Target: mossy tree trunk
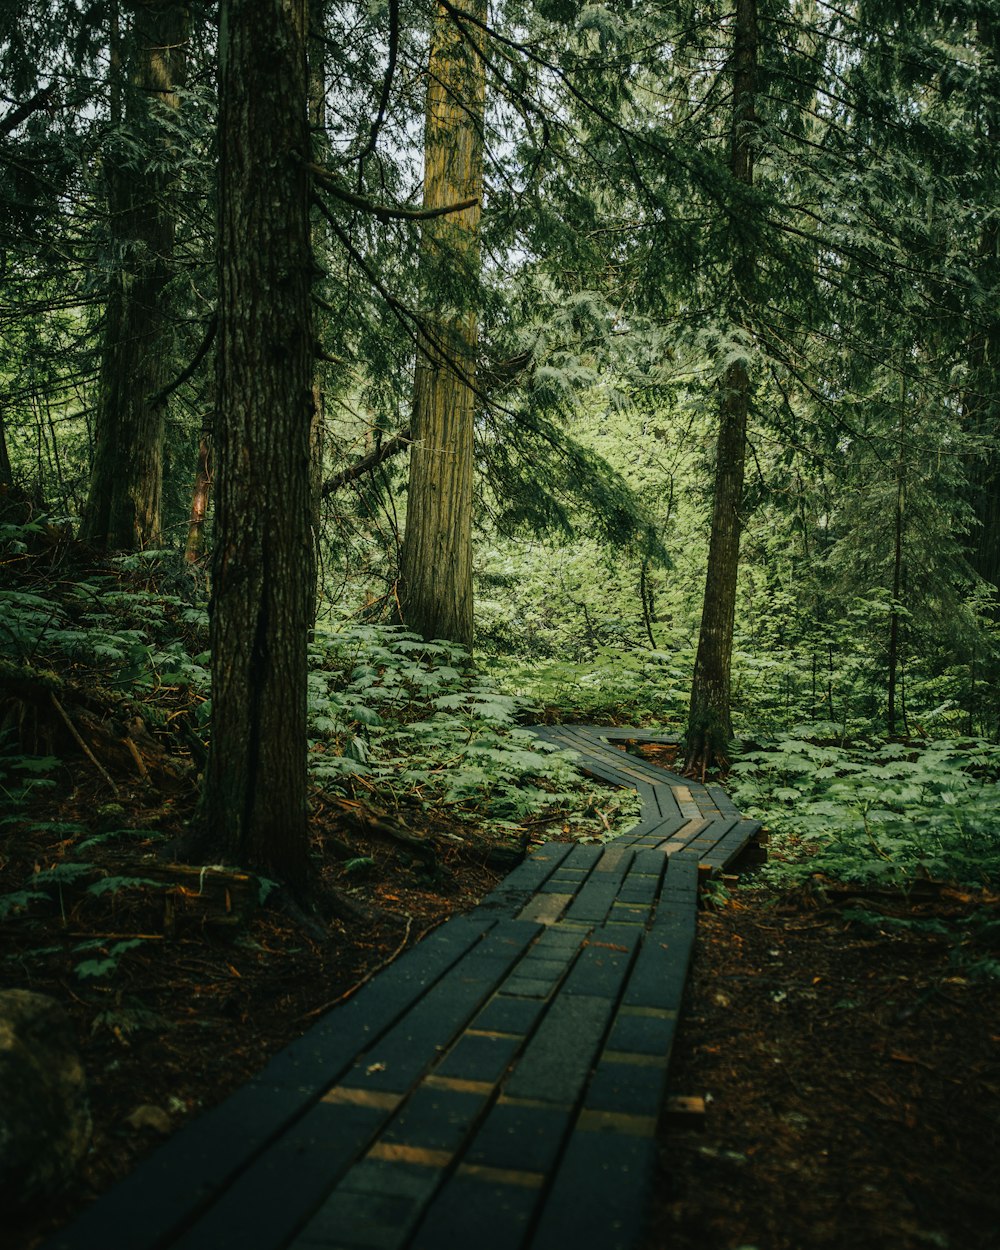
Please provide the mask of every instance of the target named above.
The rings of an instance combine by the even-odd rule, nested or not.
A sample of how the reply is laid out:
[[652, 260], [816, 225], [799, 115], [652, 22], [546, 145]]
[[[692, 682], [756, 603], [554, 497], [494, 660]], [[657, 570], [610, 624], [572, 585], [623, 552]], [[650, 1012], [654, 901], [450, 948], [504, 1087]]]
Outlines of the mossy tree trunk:
[[[686, 736], [685, 772], [703, 776], [711, 768], [726, 769], [733, 732], [731, 714], [731, 668], [741, 533], [747, 426], [753, 383], [745, 360], [737, 359], [728, 366], [722, 379], [716, 452], [714, 501], [705, 591]], [[748, 187], [753, 185], [758, 41], [757, 0], [737, 0], [732, 65], [733, 88], [730, 145], [730, 171], [735, 181]], [[735, 325], [744, 324], [751, 304], [755, 261], [752, 242], [739, 238], [734, 244], [732, 271]]]
[[235, 862], [264, 870], [302, 890], [308, 879], [306, 720], [307, 641], [314, 584], [310, 488], [310, 430], [313, 414], [313, 327], [312, 323], [307, 46], [307, 0], [223, 0], [220, 25], [219, 206], [218, 261], [219, 313], [217, 392], [215, 526], [211, 620], [212, 674], [212, 730], [204, 810], [208, 834]]
[[429, 337], [418, 356], [415, 374], [406, 528], [401, 557], [400, 604], [403, 623], [425, 638], [446, 638], [471, 648], [473, 637], [472, 541], [473, 444], [478, 323], [473, 294], [478, 282], [480, 204], [483, 186], [483, 117], [485, 94], [485, 65], [481, 49], [486, 12], [486, 0], [460, 0], [453, 10], [438, 6], [429, 62], [425, 130], [424, 207], [431, 210], [475, 198], [472, 207], [425, 222], [422, 249], [423, 282], [428, 302], [455, 311], [429, 321]]
[[[107, 167], [109, 227], [117, 257], [105, 314], [91, 477], [80, 537], [102, 549], [131, 550], [160, 543], [165, 401], [159, 397], [171, 369], [172, 345], [166, 289], [172, 273], [175, 219], [171, 198], [174, 181], [166, 156], [170, 142], [161, 123], [165, 111], [178, 108], [177, 87], [183, 82], [188, 21], [188, 7], [179, 0], [135, 0], [124, 34], [113, 22], [112, 57], [112, 131]], [[133, 142], [125, 145], [120, 129], [125, 128]], [[146, 154], [159, 148], [164, 154], [156, 159]]]

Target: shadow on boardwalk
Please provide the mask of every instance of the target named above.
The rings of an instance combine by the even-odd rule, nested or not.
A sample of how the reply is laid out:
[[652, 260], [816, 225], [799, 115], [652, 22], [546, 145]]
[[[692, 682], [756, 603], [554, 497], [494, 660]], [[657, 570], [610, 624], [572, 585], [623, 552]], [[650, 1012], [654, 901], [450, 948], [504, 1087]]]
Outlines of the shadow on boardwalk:
[[699, 873], [725, 867], [751, 843], [760, 826], [742, 819], [721, 789], [693, 783], [609, 746], [609, 739], [649, 738], [639, 731], [573, 727], [540, 728], [542, 738], [580, 753], [582, 766], [599, 778], [638, 790], [644, 809], [638, 826], [603, 846], [550, 843], [539, 848], [468, 915], [451, 920], [273, 1059], [254, 1081], [176, 1135], [77, 1221], [46, 1242], [46, 1250], [275, 1250], [311, 1248], [369, 1250], [509, 1250], [563, 1246], [628, 1250], [642, 1232], [670, 1054], [694, 938]]

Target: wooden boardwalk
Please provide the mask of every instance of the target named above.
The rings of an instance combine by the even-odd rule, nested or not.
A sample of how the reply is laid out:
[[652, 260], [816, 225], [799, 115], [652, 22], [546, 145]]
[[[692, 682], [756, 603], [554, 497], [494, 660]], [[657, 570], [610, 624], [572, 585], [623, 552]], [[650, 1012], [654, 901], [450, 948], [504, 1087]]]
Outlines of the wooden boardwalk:
[[565, 725], [537, 730], [545, 740], [577, 751], [586, 770], [602, 780], [637, 790], [643, 801], [642, 819], [631, 831], [602, 845], [550, 843], [538, 848], [473, 911], [446, 923], [274, 1058], [255, 1080], [176, 1134], [121, 1183], [47, 1243], [45, 1250], [458, 1250], [631, 1250], [642, 1232], [670, 1054], [694, 938], [699, 873], [726, 867], [753, 841], [760, 825], [743, 819], [720, 788], [692, 783], [610, 745], [610, 741], [653, 738], [641, 731]]

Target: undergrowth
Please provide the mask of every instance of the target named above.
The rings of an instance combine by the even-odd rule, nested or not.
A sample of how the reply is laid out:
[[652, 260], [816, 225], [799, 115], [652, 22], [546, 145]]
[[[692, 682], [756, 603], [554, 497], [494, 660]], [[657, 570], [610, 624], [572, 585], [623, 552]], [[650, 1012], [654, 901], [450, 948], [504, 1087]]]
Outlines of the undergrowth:
[[[501, 692], [490, 678], [475, 671], [463, 649], [445, 642], [428, 643], [390, 626], [336, 622], [318, 627], [311, 646], [308, 691], [310, 773], [318, 790], [354, 797], [384, 811], [414, 807], [492, 826], [499, 835], [557, 820], [596, 836], [607, 836], [610, 813], [627, 822], [635, 804], [581, 777], [570, 754], [538, 741], [522, 724], [537, 717], [528, 700]], [[9, 585], [0, 589], [0, 672], [0, 721], [19, 728], [21, 741], [8, 740], [0, 787], [18, 791], [9, 813], [21, 808], [28, 789], [43, 787], [58, 764], [57, 752], [41, 753], [47, 735], [26, 741], [24, 706], [15, 689], [18, 681], [36, 678], [62, 697], [62, 686], [130, 699], [151, 726], [184, 722], [196, 764], [202, 763], [211, 735], [211, 700], [206, 608], [201, 590], [170, 553], [144, 553], [90, 566], [78, 551], [57, 568], [33, 558], [32, 542], [45, 528], [44, 519], [20, 526], [5, 525], [0, 532]]]
[[732, 766], [733, 796], [746, 813], [762, 820], [780, 841], [801, 847], [804, 853], [771, 871], [793, 879], [820, 871], [845, 881], [889, 883], [904, 886], [915, 879], [931, 877], [985, 887], [1000, 881], [1000, 746], [978, 739], [952, 739], [914, 743], [858, 744], [844, 748], [822, 740], [823, 726], [809, 726], [802, 733], [780, 737], [770, 749], [749, 752]]
[[471, 669], [468, 655], [457, 645], [440, 641], [429, 643], [391, 626], [350, 624], [317, 631], [312, 653], [309, 705], [314, 737], [310, 745], [310, 772], [318, 785], [376, 795], [380, 803], [396, 807], [417, 803], [425, 809], [448, 809], [451, 814], [470, 820], [489, 819], [496, 827], [510, 829], [545, 816], [578, 816], [603, 804], [627, 816], [632, 808], [602, 787], [582, 781], [571, 752], [553, 749], [522, 726], [536, 714], [528, 700], [500, 692], [495, 682]]
[[587, 660], [530, 660], [494, 655], [483, 661], [488, 671], [501, 688], [532, 702], [554, 719], [604, 724], [659, 725], [675, 730], [683, 724], [688, 710], [691, 657], [686, 653], [598, 647]]
[[831, 725], [808, 725], [762, 749], [747, 753], [733, 766], [732, 789], [738, 804], [772, 831], [772, 858], [762, 873], [763, 880], [783, 888], [808, 882], [822, 897], [824, 881], [854, 885], [863, 890], [889, 886], [914, 899], [933, 886], [942, 899], [958, 906], [954, 916], [893, 915], [892, 904], [866, 903], [842, 911], [844, 920], [888, 934], [909, 930], [946, 938], [952, 945], [952, 963], [964, 974], [1000, 978], [1000, 922], [996, 916], [1000, 871], [1000, 746], [974, 737], [904, 743], [836, 745], [824, 738]]

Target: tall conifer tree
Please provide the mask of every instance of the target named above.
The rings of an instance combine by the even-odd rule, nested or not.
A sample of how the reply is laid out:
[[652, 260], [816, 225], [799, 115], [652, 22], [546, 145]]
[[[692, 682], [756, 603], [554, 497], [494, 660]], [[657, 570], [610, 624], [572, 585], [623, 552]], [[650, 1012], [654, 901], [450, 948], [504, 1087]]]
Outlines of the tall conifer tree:
[[160, 542], [165, 405], [162, 393], [171, 365], [170, 321], [165, 304], [165, 289], [171, 276], [175, 218], [170, 198], [174, 183], [168, 142], [161, 120], [164, 111], [178, 108], [177, 88], [183, 81], [188, 18], [187, 6], [179, 0], [140, 0], [131, 7], [131, 21], [120, 31], [117, 6], [114, 11], [111, 39], [111, 141], [106, 157], [109, 223], [114, 269], [105, 313], [92, 472], [80, 536], [100, 547], [127, 551]]
[[415, 376], [406, 528], [401, 560], [400, 604], [404, 623], [426, 638], [443, 637], [471, 648], [473, 637], [472, 547], [473, 442], [478, 321], [473, 301], [479, 266], [478, 233], [483, 183], [483, 120], [485, 93], [485, 64], [481, 47], [486, 15], [486, 0], [464, 0], [455, 6], [438, 5], [429, 60], [425, 133], [424, 208], [432, 210], [473, 199], [470, 207], [424, 222], [421, 263], [426, 296], [432, 307], [428, 333], [421, 341]]
[[[747, 426], [753, 384], [745, 358], [737, 358], [727, 366], [722, 379], [716, 450], [714, 502], [705, 593], [686, 737], [686, 771], [703, 775], [708, 767], [727, 764], [728, 741], [732, 738], [730, 683], [736, 592], [741, 533]], [[756, 86], [758, 39], [756, 0], [736, 0], [732, 64], [732, 110], [730, 144], [730, 172], [737, 185], [752, 187], [756, 138]], [[733, 322], [745, 326], [753, 297], [755, 255], [753, 239], [734, 231], [731, 273]]]
[[211, 618], [213, 720], [204, 812], [208, 830], [237, 861], [259, 866], [301, 888], [307, 881], [306, 675], [308, 630], [312, 612], [313, 560], [311, 536], [310, 443], [313, 374], [307, 42], [307, 0], [223, 0], [220, 25], [219, 198], [218, 272], [219, 304], [216, 527]]

